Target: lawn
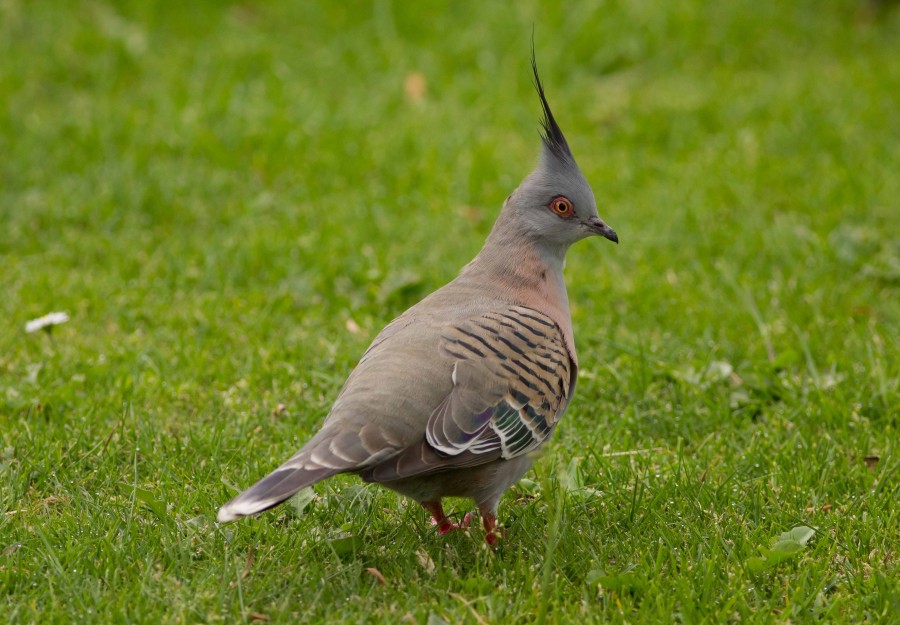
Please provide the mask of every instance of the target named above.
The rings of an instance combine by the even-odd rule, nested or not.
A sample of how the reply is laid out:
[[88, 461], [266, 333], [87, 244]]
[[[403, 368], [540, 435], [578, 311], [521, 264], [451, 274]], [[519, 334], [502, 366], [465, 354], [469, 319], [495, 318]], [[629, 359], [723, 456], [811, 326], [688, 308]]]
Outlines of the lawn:
[[[900, 623], [900, 11], [856, 0], [776, 2], [674, 2], [516, 3], [180, 3], [4, 0], [0, 7], [0, 615], [9, 623], [567, 623]], [[336, 478], [255, 519], [218, 527], [216, 508], [288, 457], [315, 431], [359, 356], [384, 324], [449, 279], [479, 250], [504, 199], [530, 170], [538, 154], [539, 105], [528, 74], [531, 30], [549, 101], [596, 196], [601, 216], [619, 232], [620, 246], [593, 239], [572, 247], [566, 271], [580, 365], [578, 389], [563, 423], [532, 472], [499, 506], [507, 537], [491, 550], [478, 530], [439, 537], [420, 508], [353, 477]], [[70, 318], [50, 331], [25, 332], [25, 323], [55, 310]], [[461, 517], [471, 504], [452, 500], [448, 510]]]

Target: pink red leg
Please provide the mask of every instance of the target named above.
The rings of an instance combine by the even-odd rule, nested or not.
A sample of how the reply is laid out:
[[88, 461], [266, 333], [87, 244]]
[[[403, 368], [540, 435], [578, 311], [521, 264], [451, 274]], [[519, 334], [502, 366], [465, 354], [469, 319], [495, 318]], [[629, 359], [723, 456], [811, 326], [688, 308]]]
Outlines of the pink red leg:
[[[440, 501], [427, 501], [421, 504], [432, 517], [432, 524], [436, 526], [440, 534], [444, 535], [461, 528], [468, 528], [476, 518], [476, 513], [468, 512], [460, 524], [453, 523], [446, 515]], [[505, 529], [497, 526], [497, 518], [492, 506], [479, 506], [479, 511], [485, 532], [485, 539], [489, 545], [494, 546], [501, 537], [505, 536]]]
[[489, 545], [494, 546], [500, 538], [505, 536], [505, 528], [498, 527], [496, 514], [493, 506], [479, 506], [479, 510], [481, 517], [483, 526], [486, 534], [485, 539]]
[[422, 506], [432, 515], [432, 524], [437, 526], [438, 531], [442, 536], [459, 528], [459, 526], [451, 521], [444, 512], [441, 502], [438, 500], [436, 501], [422, 502]]

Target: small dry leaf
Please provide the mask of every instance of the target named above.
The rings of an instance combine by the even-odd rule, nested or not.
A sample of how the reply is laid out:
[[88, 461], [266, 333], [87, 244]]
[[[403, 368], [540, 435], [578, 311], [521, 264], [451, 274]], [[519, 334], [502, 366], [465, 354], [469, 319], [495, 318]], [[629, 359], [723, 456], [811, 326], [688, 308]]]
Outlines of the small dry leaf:
[[373, 567], [368, 567], [364, 570], [370, 574], [382, 585], [386, 586], [387, 582], [383, 574], [377, 568]]
[[413, 103], [421, 102], [425, 97], [427, 90], [427, 83], [424, 75], [418, 72], [412, 72], [407, 74], [404, 80], [404, 91], [407, 101]]
[[287, 407], [286, 404], [282, 403], [278, 403], [272, 412], [273, 416], [281, 416], [285, 411]]
[[256, 621], [267, 622], [271, 620], [267, 614], [255, 612], [251, 612], [249, 615], [250, 621]]
[[477, 207], [469, 205], [461, 205], [456, 209], [459, 215], [470, 223], [475, 224], [479, 224], [484, 218], [484, 211]]
[[408, 612], [404, 615], [402, 620], [413, 625], [418, 625], [418, 623], [414, 616], [413, 616], [411, 612]]
[[864, 461], [868, 469], [874, 472], [877, 464], [880, 460], [879, 456], [872, 455], [864, 457]]
[[251, 545], [249, 549], [247, 557], [242, 575], [242, 578], [246, 578], [252, 570], [253, 565], [255, 561], [255, 546]]
[[348, 318], [345, 324], [346, 329], [352, 334], [360, 334], [362, 331], [358, 324], [351, 318]]
[[14, 543], [10, 545], [3, 549], [2, 554], [4, 556], [8, 556], [13, 554], [22, 546], [21, 543]]
[[424, 549], [420, 549], [416, 551], [416, 556], [419, 563], [425, 570], [429, 574], [433, 573], [436, 568], [434, 562], [428, 553]]

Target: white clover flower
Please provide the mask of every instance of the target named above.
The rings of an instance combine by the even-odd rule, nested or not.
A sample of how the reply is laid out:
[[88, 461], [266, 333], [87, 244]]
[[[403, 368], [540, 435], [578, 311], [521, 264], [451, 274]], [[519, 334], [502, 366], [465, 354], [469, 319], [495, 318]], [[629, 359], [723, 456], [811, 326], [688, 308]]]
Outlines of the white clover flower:
[[26, 333], [32, 333], [45, 328], [49, 331], [54, 326], [67, 322], [69, 319], [69, 315], [65, 312], [53, 312], [27, 322], [25, 328]]

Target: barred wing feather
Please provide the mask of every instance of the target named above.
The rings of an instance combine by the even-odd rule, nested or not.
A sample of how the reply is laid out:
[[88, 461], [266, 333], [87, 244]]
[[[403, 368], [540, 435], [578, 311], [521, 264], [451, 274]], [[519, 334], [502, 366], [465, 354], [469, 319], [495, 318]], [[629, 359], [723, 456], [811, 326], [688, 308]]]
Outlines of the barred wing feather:
[[452, 327], [443, 334], [440, 350], [454, 359], [453, 389], [443, 403], [432, 414], [426, 427], [426, 441], [438, 452], [452, 457], [466, 452], [478, 455], [499, 451], [502, 458], [509, 459], [535, 450], [549, 437], [566, 408], [574, 386], [575, 367], [566, 349], [562, 332], [550, 318], [532, 309], [516, 306], [499, 312], [489, 313]]

